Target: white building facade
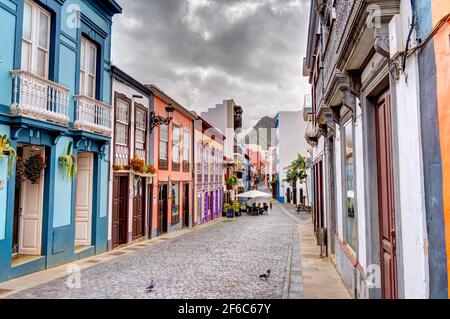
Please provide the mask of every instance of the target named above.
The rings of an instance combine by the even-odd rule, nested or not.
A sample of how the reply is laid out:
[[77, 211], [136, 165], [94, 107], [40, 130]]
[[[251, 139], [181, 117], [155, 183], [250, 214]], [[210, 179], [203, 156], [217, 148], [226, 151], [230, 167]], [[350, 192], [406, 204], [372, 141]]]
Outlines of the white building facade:
[[313, 216], [316, 233], [326, 232], [326, 248], [351, 295], [356, 298], [429, 298], [429, 269], [427, 228], [424, 195], [423, 170], [418, 81], [419, 74], [417, 56], [412, 54], [403, 59], [404, 55], [400, 53], [408, 44], [414, 46], [415, 30], [410, 28], [413, 15], [410, 1], [334, 1], [323, 1], [321, 5], [312, 0], [308, 50], [303, 75], [308, 76], [312, 85], [313, 107], [306, 119], [308, 123], [306, 138], [312, 147], [313, 183]]
[[307, 124], [303, 120], [303, 112], [299, 111], [295, 111], [287, 112], [279, 112], [276, 117], [276, 137], [275, 141], [276, 155], [277, 192], [277, 200], [283, 203], [300, 203], [300, 198], [307, 195], [306, 185], [298, 183], [295, 185], [286, 181], [288, 171], [292, 162], [297, 158], [298, 154], [300, 154], [305, 157], [308, 157], [308, 152], [309, 146], [305, 139], [301, 138], [306, 133]]

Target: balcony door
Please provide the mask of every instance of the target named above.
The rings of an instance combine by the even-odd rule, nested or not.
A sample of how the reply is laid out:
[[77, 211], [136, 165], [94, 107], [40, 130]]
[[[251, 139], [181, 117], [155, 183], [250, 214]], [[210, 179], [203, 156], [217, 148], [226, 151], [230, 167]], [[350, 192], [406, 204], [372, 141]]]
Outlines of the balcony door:
[[81, 44], [80, 67], [80, 95], [86, 96], [95, 99], [96, 95], [96, 82], [97, 60], [97, 47], [95, 44], [83, 37], [82, 36]]
[[25, 1], [24, 4], [23, 25], [22, 46], [21, 69], [47, 79], [49, 71], [50, 30], [51, 22], [51, 14], [32, 1]]

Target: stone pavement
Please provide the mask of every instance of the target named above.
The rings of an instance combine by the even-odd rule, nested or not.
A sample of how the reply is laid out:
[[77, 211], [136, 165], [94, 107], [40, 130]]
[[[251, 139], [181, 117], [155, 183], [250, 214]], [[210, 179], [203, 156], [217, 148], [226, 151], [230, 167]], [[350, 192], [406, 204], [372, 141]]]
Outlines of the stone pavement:
[[318, 247], [315, 239], [311, 215], [303, 213], [297, 214], [293, 205], [285, 204], [280, 205], [286, 214], [288, 214], [298, 222], [298, 231], [300, 240], [301, 272], [303, 281], [304, 297], [308, 299], [349, 299], [351, 298], [342, 281], [331, 259], [320, 257], [320, 247]]
[[[140, 243], [71, 264], [55, 268], [0, 284], [0, 298], [4, 297], [16, 299], [31, 298], [43, 298], [72, 299], [76, 298], [123, 299], [143, 298], [160, 299], [180, 298], [187, 299], [209, 299], [222, 298], [226, 299], [331, 298], [350, 298], [332, 264], [328, 259], [319, 258], [319, 250], [314, 241], [310, 215], [299, 215], [276, 203], [274, 209], [268, 216], [251, 217], [244, 216], [232, 221], [219, 220], [192, 229], [170, 234], [145, 242]], [[67, 268], [80, 267], [80, 287], [67, 285], [69, 279], [77, 278], [77, 274], [67, 277]], [[260, 274], [265, 273], [269, 268], [272, 274], [268, 281], [258, 279]], [[155, 283], [154, 292], [148, 293], [144, 290], [152, 279]]]
[[[186, 299], [243, 298], [248, 299], [301, 298], [303, 294], [298, 276], [291, 276], [291, 271], [296, 269], [290, 262], [299, 258], [294, 254], [298, 249], [298, 241], [293, 240], [298, 234], [296, 223], [279, 209], [274, 209], [268, 216], [250, 217], [246, 216], [238, 218], [234, 221], [226, 221], [214, 223], [207, 227], [202, 227], [177, 237], [169, 235], [153, 244], [142, 243], [122, 250], [123, 255], [105, 261], [101, 255], [91, 259], [92, 266], [81, 271], [80, 288], [69, 288], [67, 284], [67, 276], [50, 281], [8, 296], [10, 298], [61, 298], [65, 299], [80, 298], [130, 299], [137, 298], [182, 298]], [[259, 279], [260, 274], [265, 273], [269, 268], [272, 274], [268, 281]], [[154, 292], [146, 293], [145, 288], [152, 279], [155, 283]], [[14, 290], [13, 284], [8, 286]], [[36, 277], [39, 273], [30, 276]]]

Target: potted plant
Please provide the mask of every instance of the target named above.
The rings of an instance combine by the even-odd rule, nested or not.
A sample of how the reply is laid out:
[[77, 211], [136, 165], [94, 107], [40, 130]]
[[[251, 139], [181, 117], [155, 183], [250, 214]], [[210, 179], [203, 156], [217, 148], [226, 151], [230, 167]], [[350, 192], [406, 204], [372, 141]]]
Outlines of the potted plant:
[[46, 164], [45, 160], [40, 154], [36, 154], [36, 155], [30, 157], [26, 160], [24, 165], [25, 167], [25, 175], [27, 179], [31, 181], [31, 183], [35, 185], [39, 184], [42, 170], [46, 169]]
[[115, 164], [117, 165], [113, 165], [113, 170], [115, 171], [119, 171], [124, 170], [124, 166], [123, 165], [119, 165]]
[[63, 175], [65, 179], [69, 180], [73, 180], [76, 176], [77, 168], [76, 161], [76, 157], [72, 155], [72, 151], [73, 143], [71, 140], [67, 148], [66, 154], [59, 157], [59, 163], [61, 167], [63, 170]]
[[4, 136], [0, 136], [0, 160], [4, 157], [8, 157], [8, 174], [12, 172], [13, 165], [16, 158], [16, 150], [10, 145], [11, 141], [6, 135], [2, 135]]
[[136, 157], [131, 160], [130, 165], [131, 169], [136, 172], [143, 174], [146, 173], [147, 167], [146, 169], [145, 161], [139, 158]]
[[156, 168], [152, 165], [151, 164], [147, 165], [146, 173], [149, 174], [155, 175], [157, 172]]
[[233, 189], [233, 187], [235, 187], [238, 183], [238, 178], [234, 175], [229, 178], [228, 178], [227, 182], [227, 186], [229, 190]]

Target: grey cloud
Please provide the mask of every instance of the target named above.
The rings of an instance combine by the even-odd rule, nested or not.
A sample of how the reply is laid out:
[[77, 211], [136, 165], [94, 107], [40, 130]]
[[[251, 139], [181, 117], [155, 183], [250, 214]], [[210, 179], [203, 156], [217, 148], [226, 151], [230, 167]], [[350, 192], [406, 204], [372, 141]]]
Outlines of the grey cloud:
[[113, 27], [113, 62], [144, 83], [154, 83], [188, 108], [198, 111], [203, 111], [227, 98], [234, 98], [236, 102], [244, 107], [244, 117], [246, 125], [254, 124], [259, 118], [266, 115], [273, 116], [277, 110], [298, 110], [303, 100], [303, 96], [308, 90], [306, 81], [301, 76], [301, 56], [305, 54], [306, 37], [309, 7], [309, 0], [137, 0], [118, 0], [124, 9], [122, 15], [115, 17]]

